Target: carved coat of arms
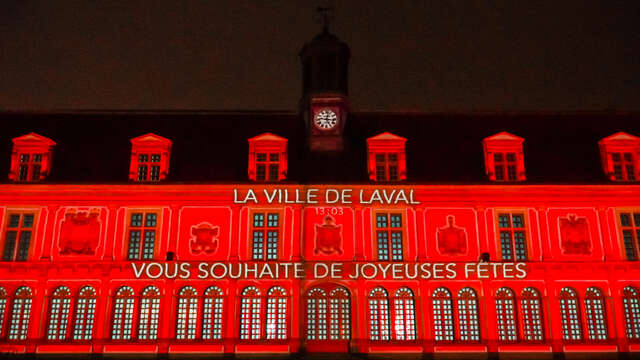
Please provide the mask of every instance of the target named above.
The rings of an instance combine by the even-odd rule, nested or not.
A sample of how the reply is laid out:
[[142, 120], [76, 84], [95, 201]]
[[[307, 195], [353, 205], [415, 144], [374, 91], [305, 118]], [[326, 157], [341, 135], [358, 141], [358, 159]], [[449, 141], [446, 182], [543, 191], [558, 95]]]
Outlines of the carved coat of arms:
[[467, 235], [463, 228], [461, 228], [455, 225], [455, 217], [451, 215], [447, 216], [447, 225], [437, 230], [437, 243], [439, 252], [443, 255], [463, 255], [467, 253]]
[[315, 224], [315, 245], [314, 254], [318, 254], [329, 255], [334, 253], [341, 254], [343, 253], [342, 248], [342, 225], [336, 225], [333, 217], [327, 215], [323, 220], [323, 224]]
[[204, 253], [205, 254], [212, 254], [217, 250], [218, 244], [219, 226], [213, 226], [208, 223], [204, 222], [196, 226], [191, 226], [191, 231], [190, 250], [192, 254], [197, 255]]
[[568, 214], [566, 218], [559, 218], [561, 241], [561, 246], [564, 254], [571, 255], [571, 254], [578, 255], [587, 255], [591, 254], [591, 242], [589, 237], [587, 220], [583, 217], [579, 217], [575, 214]]
[[99, 241], [100, 231], [100, 223], [98, 218], [100, 213], [100, 209], [92, 209], [89, 211], [77, 211], [77, 209], [69, 209], [65, 214], [64, 218], [61, 223], [59, 242], [60, 255], [94, 255]]

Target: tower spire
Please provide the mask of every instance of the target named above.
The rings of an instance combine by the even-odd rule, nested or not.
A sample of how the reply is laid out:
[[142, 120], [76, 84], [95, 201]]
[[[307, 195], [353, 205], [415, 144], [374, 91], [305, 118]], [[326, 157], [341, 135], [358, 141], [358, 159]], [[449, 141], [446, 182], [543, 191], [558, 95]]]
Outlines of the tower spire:
[[329, 5], [321, 6], [323, 5], [316, 7], [316, 10], [318, 14], [323, 25], [323, 32], [327, 34], [329, 27], [329, 25], [334, 18], [334, 10], [333, 6]]

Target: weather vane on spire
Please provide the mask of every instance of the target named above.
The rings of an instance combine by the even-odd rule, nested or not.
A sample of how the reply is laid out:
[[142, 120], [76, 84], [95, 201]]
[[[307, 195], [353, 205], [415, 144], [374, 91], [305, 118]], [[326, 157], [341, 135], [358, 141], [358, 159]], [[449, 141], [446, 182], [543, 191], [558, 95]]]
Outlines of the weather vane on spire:
[[334, 18], [334, 9], [332, 5], [326, 4], [327, 5], [322, 5], [318, 6], [316, 10], [319, 16], [320, 20], [323, 24], [323, 30], [324, 32], [328, 32], [329, 25], [330, 23]]

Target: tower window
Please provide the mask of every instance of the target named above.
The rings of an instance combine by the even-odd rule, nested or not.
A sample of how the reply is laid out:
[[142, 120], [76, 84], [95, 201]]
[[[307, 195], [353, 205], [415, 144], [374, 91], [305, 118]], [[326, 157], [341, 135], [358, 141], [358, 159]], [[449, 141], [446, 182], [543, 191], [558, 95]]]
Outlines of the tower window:
[[524, 215], [520, 213], [502, 213], [498, 215], [498, 224], [502, 259], [506, 261], [513, 261], [514, 259], [518, 261], [523, 261], [527, 260], [527, 251]]
[[27, 261], [34, 225], [34, 214], [30, 213], [9, 213], [8, 221], [5, 232], [3, 254], [2, 261]]
[[150, 260], [154, 259], [157, 228], [157, 214], [149, 212], [145, 213], [143, 212], [130, 214], [130, 220], [127, 234], [129, 235], [128, 244], [127, 259], [132, 260]]

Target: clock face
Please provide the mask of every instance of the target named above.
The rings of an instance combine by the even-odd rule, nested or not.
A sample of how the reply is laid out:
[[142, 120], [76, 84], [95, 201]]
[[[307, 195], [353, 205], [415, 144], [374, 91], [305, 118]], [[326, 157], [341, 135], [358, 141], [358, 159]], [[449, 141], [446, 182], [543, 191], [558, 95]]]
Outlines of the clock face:
[[335, 127], [338, 121], [337, 116], [335, 112], [329, 109], [324, 109], [316, 113], [314, 120], [315, 125], [320, 129], [324, 129], [326, 130], [331, 129]]

